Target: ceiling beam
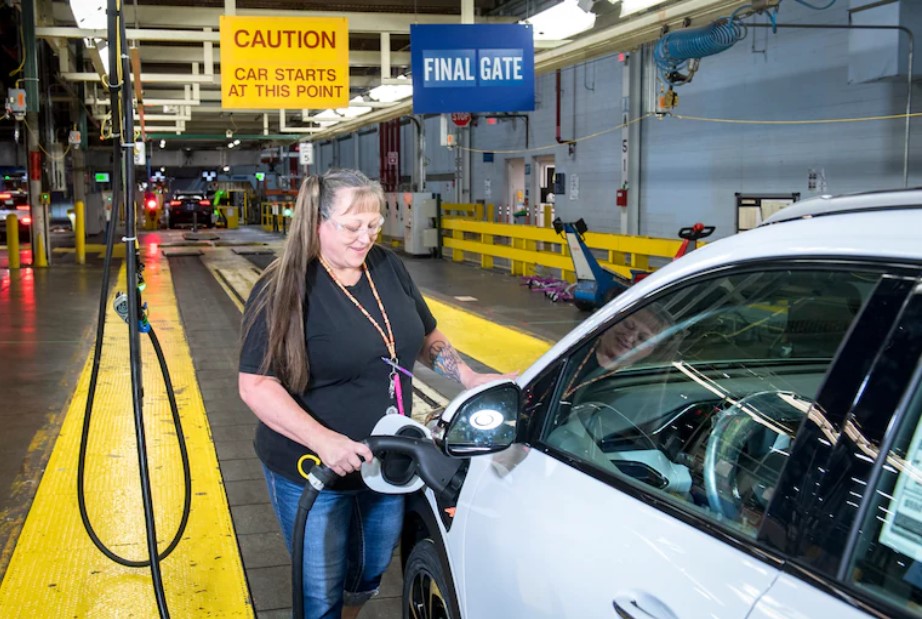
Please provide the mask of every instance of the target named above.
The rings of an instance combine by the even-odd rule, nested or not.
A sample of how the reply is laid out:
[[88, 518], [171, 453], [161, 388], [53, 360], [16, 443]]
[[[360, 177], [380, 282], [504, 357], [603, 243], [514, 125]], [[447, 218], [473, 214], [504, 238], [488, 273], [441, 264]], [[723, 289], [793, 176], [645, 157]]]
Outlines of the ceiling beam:
[[[411, 24], [442, 24], [461, 23], [460, 15], [418, 14], [411, 13], [357, 12], [244, 9], [237, 7], [236, 17], [344, 17], [348, 19], [350, 33], [373, 33], [388, 32], [396, 34], [409, 34]], [[140, 5], [136, 15], [133, 5], [125, 3], [126, 25], [139, 24], [144, 32], [149, 29], [200, 29], [208, 27], [219, 28], [219, 18], [225, 13], [223, 7], [211, 8], [204, 7]], [[69, 3], [56, 1], [53, 5], [53, 16], [55, 23], [75, 23]], [[478, 23], [514, 23], [518, 19], [514, 17], [478, 17]], [[137, 30], [128, 28], [126, 38], [133, 39]]]

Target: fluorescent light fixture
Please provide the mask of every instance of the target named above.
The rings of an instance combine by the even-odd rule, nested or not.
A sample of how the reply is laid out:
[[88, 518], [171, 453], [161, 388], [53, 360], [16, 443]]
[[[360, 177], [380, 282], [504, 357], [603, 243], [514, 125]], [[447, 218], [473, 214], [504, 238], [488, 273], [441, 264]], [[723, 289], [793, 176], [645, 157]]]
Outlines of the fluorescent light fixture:
[[582, 10], [578, 4], [578, 0], [563, 0], [562, 2], [519, 23], [531, 24], [533, 28], [535, 40], [560, 40], [569, 38], [592, 27], [595, 23], [596, 15]]
[[310, 117], [310, 120], [320, 125], [320, 127], [329, 127], [334, 125], [344, 118], [331, 109], [326, 109]]
[[369, 97], [376, 101], [383, 103], [391, 103], [412, 96], [412, 85], [379, 85], [368, 92]]
[[107, 28], [107, 17], [106, 12], [107, 0], [70, 0], [71, 9], [78, 27], [83, 29], [104, 30]]
[[362, 105], [364, 102], [361, 96], [357, 96], [350, 100], [350, 107], [336, 108], [336, 113], [345, 118], [354, 118], [370, 112], [372, 108], [367, 106]]
[[107, 43], [97, 40], [97, 49], [100, 56], [100, 60], [104, 69], [106, 74], [110, 74], [108, 48]]
[[648, 9], [657, 5], [666, 4], [667, 0], [621, 0], [621, 17], [627, 16]]

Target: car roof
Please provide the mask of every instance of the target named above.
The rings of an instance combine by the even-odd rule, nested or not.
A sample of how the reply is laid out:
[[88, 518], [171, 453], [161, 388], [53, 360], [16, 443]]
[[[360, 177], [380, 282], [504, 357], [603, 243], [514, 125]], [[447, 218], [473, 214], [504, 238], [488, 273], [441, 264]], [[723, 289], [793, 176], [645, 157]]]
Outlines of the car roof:
[[798, 219], [867, 211], [914, 209], [922, 209], [922, 187], [912, 189], [888, 190], [837, 196], [827, 195], [816, 196], [793, 204], [780, 210], [764, 221], [761, 225], [765, 226]]

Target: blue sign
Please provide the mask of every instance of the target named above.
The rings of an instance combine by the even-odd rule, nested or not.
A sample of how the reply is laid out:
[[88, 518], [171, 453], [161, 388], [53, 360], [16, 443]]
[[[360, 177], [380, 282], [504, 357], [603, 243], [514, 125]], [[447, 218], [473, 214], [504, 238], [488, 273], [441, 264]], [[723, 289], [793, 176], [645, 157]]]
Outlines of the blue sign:
[[411, 25], [411, 52], [413, 83], [413, 112], [417, 114], [465, 112], [509, 112], [535, 110], [533, 29], [530, 25], [508, 24], [453, 25]]

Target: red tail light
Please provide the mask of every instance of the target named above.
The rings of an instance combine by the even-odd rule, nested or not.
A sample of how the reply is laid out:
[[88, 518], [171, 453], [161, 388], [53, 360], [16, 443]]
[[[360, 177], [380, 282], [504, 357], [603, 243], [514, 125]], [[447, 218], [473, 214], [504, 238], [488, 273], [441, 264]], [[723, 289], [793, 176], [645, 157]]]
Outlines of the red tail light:
[[30, 211], [30, 206], [28, 205], [18, 205], [15, 210], [22, 211]]
[[206, 206], [210, 206], [211, 204], [211, 202], [207, 200], [200, 200], [199, 203], [199, 205]]
[[156, 210], [158, 205], [156, 199], [152, 199], [147, 201], [146, 206], [148, 210], [152, 211]]
[[10, 193], [6, 192], [2, 193], [0, 193], [0, 200], [4, 200], [9, 199], [12, 197]]
[[181, 205], [181, 201], [179, 200], [171, 200], [170, 202], [170, 206], [179, 206]]
[[25, 225], [31, 225], [32, 218], [29, 216], [24, 216], [21, 221]]

